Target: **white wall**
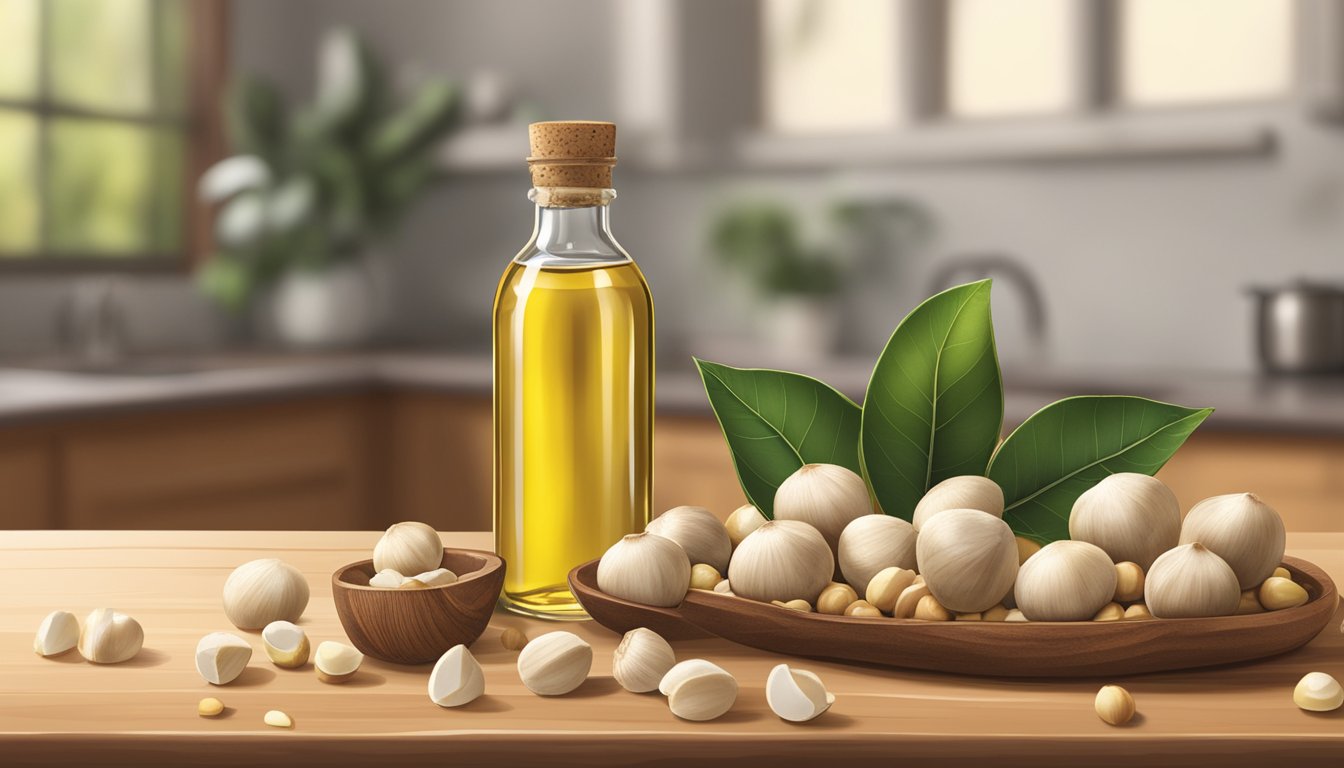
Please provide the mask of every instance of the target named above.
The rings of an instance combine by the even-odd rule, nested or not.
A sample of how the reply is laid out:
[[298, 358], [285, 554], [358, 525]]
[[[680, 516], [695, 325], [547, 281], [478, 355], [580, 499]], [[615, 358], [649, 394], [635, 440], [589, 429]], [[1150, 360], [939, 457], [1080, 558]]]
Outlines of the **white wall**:
[[[941, 237], [936, 248], [872, 276], [849, 303], [852, 350], [877, 349], [900, 317], [922, 296], [932, 263], [950, 253], [991, 250], [1012, 253], [1028, 264], [1045, 289], [1054, 362], [1079, 367], [1162, 367], [1251, 370], [1253, 362], [1248, 283], [1286, 281], [1298, 275], [1344, 278], [1344, 130], [1314, 123], [1289, 108], [1271, 117], [1279, 133], [1277, 151], [1263, 156], [890, 169], [859, 174], [649, 172], [617, 167], [616, 233], [641, 264], [655, 290], [664, 366], [715, 345], [708, 337], [739, 336], [758, 316], [738, 292], [711, 270], [703, 246], [705, 219], [716, 203], [737, 191], [762, 189], [809, 206], [842, 194], [913, 196], [923, 201], [940, 219]], [[405, 70], [463, 75], [486, 67], [511, 73], [525, 94], [549, 104], [555, 117], [612, 117], [611, 0], [553, 3], [508, 0], [492, 2], [240, 0], [234, 3], [235, 66], [275, 77], [294, 95], [310, 92], [315, 39], [329, 25], [347, 23], [362, 29]], [[498, 275], [531, 228], [525, 169], [520, 156], [516, 171], [453, 178], [429, 194], [390, 249], [400, 296], [394, 335], [402, 339], [487, 347], [490, 304]], [[187, 309], [195, 299], [181, 279], [158, 281], [137, 304], [137, 329], [156, 329], [156, 345], [209, 344], [222, 336], [225, 325], [204, 308]], [[65, 281], [0, 278], [0, 352], [41, 348], [51, 334], [20, 329], [49, 310]], [[1014, 296], [996, 291], [1005, 346], [1014, 348]], [[688, 90], [715, 88], [709, 78], [685, 84]]]

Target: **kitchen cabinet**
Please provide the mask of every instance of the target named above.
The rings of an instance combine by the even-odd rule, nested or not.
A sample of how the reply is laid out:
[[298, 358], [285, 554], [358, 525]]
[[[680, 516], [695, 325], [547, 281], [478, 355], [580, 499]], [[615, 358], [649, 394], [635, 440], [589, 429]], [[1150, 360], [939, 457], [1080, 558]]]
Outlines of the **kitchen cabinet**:
[[371, 414], [365, 397], [347, 396], [121, 415], [73, 426], [60, 439], [66, 500], [63, 521], [70, 528], [259, 529], [293, 530], [372, 527], [370, 496]]
[[[399, 520], [422, 520], [442, 529], [486, 531], [492, 527], [492, 420], [489, 394], [478, 389], [453, 390], [410, 386], [357, 386], [338, 392], [305, 392], [148, 408], [128, 408], [0, 426], [0, 528], [379, 529]], [[1344, 516], [1337, 501], [1344, 492], [1344, 437], [1205, 428], [1197, 432], [1158, 475], [1174, 489], [1184, 510], [1207, 496], [1249, 490], [1261, 495], [1282, 514], [1290, 530], [1344, 531]], [[744, 501], [720, 426], [709, 413], [663, 408], [655, 424], [654, 509], [658, 512], [684, 503], [705, 506], [723, 518]]]
[[365, 395], [343, 395], [115, 413], [47, 422], [41, 428], [3, 427], [0, 436], [0, 528], [169, 529], [288, 529], [375, 528], [384, 523], [372, 515], [373, 412]]
[[[492, 496], [493, 428], [491, 404], [488, 396], [409, 391], [388, 395], [383, 405], [385, 450], [380, 452], [389, 520], [422, 520], [438, 527], [460, 530], [490, 530], [492, 525]], [[657, 417], [655, 429], [654, 512], [685, 504], [704, 505], [723, 518], [744, 501], [721, 431], [712, 417], [668, 415]]]
[[40, 428], [13, 427], [0, 430], [0, 527], [19, 529], [59, 527], [58, 510], [59, 483], [55, 440], [48, 430]]
[[1195, 433], [1157, 476], [1173, 489], [1184, 511], [1203, 499], [1215, 495], [1247, 491], [1256, 493], [1279, 512], [1289, 530], [1344, 531], [1344, 508], [1340, 503], [1344, 489], [1344, 440], [1340, 437], [1205, 430]]

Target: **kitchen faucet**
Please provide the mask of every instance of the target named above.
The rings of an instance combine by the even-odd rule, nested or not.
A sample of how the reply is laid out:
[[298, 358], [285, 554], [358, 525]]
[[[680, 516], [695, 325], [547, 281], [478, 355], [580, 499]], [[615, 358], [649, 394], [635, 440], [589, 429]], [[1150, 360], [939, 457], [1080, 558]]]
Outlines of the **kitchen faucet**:
[[937, 293], [959, 283], [991, 277], [1001, 277], [1014, 286], [1022, 297], [1026, 314], [1027, 328], [1036, 357], [1044, 357], [1047, 332], [1047, 321], [1042, 290], [1027, 266], [1008, 254], [990, 252], [965, 254], [947, 258], [931, 275], [929, 281], [929, 294]]
[[122, 361], [126, 354], [126, 333], [124, 312], [121, 301], [120, 281], [112, 277], [80, 279], [71, 288], [58, 313], [58, 334], [63, 350], [71, 355], [77, 366], [88, 368], [108, 368]]

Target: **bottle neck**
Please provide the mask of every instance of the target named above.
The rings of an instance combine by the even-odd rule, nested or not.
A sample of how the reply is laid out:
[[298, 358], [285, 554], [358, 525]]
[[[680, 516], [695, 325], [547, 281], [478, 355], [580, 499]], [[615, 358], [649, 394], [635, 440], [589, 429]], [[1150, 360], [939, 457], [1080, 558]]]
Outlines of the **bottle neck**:
[[548, 260], [561, 260], [572, 263], [628, 261], [630, 257], [619, 244], [610, 230], [609, 208], [606, 204], [572, 207], [559, 207], [537, 204], [535, 214], [535, 223], [532, 241], [522, 255], [527, 259], [543, 256]]

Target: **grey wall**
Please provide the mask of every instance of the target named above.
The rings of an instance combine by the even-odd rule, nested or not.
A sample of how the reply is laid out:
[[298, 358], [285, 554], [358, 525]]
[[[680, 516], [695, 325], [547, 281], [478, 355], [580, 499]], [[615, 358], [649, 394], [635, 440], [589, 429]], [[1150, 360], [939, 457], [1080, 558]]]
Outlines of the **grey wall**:
[[[761, 315], [734, 284], [713, 272], [702, 247], [705, 219], [717, 202], [745, 190], [761, 190], [808, 206], [846, 195], [916, 197], [937, 214], [942, 232], [936, 245], [865, 277], [846, 303], [850, 351], [876, 350], [897, 321], [924, 294], [929, 271], [946, 254], [974, 250], [1007, 251], [1026, 261], [1045, 289], [1054, 363], [1084, 367], [1165, 367], [1248, 370], [1253, 366], [1246, 284], [1285, 281], [1297, 275], [1344, 278], [1344, 131], [1310, 122], [1290, 106], [1263, 114], [1279, 131], [1278, 150], [1265, 156], [1103, 162], [1031, 163], [836, 173], [657, 172], [617, 167], [616, 233], [646, 271], [658, 302], [661, 354], [715, 350], [751, 334]], [[485, 68], [512, 74], [524, 94], [548, 104], [553, 117], [604, 118], [614, 116], [610, 16], [615, 0], [550, 3], [510, 0], [493, 2], [238, 0], [234, 5], [235, 66], [275, 77], [293, 95], [309, 93], [316, 39], [331, 24], [351, 24], [365, 31], [376, 46], [394, 56], [407, 77], [430, 71], [461, 75]], [[486, 347], [489, 309], [498, 276], [531, 228], [522, 160], [513, 172], [453, 177], [430, 193], [388, 250], [399, 295], [394, 338]], [[226, 326], [179, 279], [165, 278], [140, 289], [135, 326], [153, 346], [209, 345], [223, 338]], [[0, 352], [40, 348], [51, 341], [32, 319], [47, 314], [64, 281], [0, 278]], [[1010, 351], [1022, 348], [1017, 297], [998, 289], [995, 298], [1003, 345]], [[713, 79], [684, 83], [686, 92], [719, 87]], [[694, 30], [685, 45], [697, 56], [715, 55], [697, 48]]]

